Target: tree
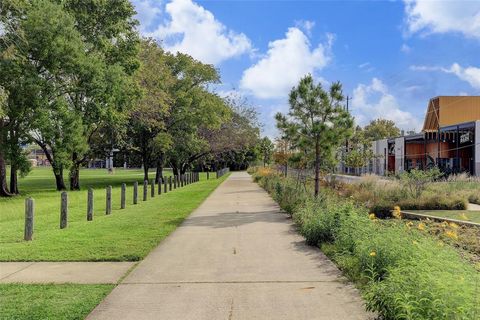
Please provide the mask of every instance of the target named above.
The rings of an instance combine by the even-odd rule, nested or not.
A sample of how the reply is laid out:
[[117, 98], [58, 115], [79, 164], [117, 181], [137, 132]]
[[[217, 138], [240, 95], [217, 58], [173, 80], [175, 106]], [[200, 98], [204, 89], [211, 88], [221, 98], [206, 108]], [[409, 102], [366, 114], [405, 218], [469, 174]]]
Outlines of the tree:
[[277, 127], [284, 132], [287, 132], [290, 139], [293, 139], [295, 145], [304, 150], [314, 150], [315, 188], [314, 195], [318, 196], [319, 191], [320, 169], [322, 157], [328, 159], [333, 157], [333, 153], [344, 140], [351, 135], [353, 120], [350, 115], [341, 104], [344, 98], [342, 92], [342, 87], [339, 82], [333, 83], [328, 91], [324, 90], [320, 83], [316, 84], [310, 74], [301, 79], [298, 85], [291, 90], [289, 97], [290, 111], [286, 116], [278, 112], [276, 116], [277, 123]]
[[[140, 68], [135, 77], [135, 79], [141, 90], [141, 97], [129, 113], [129, 134], [133, 148], [141, 157], [144, 170], [144, 180], [149, 180], [148, 171], [152, 163], [156, 160], [157, 168], [162, 166], [164, 161], [164, 153], [170, 148], [172, 139], [170, 134], [166, 130], [166, 120], [169, 116], [171, 102], [173, 102], [169, 91], [175, 80], [169, 68], [166, 63], [166, 56], [164, 51], [158, 46], [156, 42], [150, 39], [146, 39], [141, 42], [139, 58], [141, 63]], [[156, 177], [161, 176], [162, 172], [158, 172]]]
[[273, 154], [273, 158], [275, 162], [276, 163], [284, 167], [285, 172], [285, 176], [289, 175], [288, 174], [288, 168], [289, 162], [293, 154], [292, 149], [291, 151], [291, 146], [288, 140], [284, 138], [278, 138], [276, 141], [275, 150]]
[[259, 142], [258, 148], [261, 155], [262, 155], [263, 164], [264, 168], [268, 163], [269, 165], [274, 149], [274, 145], [268, 137], [263, 137]]
[[353, 168], [358, 169], [367, 166], [374, 157], [375, 156], [372, 149], [371, 144], [371, 140], [365, 137], [366, 131], [360, 127], [356, 126], [353, 136], [349, 139], [348, 149], [345, 158], [345, 165]]
[[390, 120], [382, 119], [374, 119], [369, 124], [364, 127], [364, 135], [366, 139], [370, 141], [374, 141], [387, 138], [399, 136], [400, 134], [400, 129], [396, 126], [394, 121]]
[[[5, 146], [7, 145], [6, 140], [6, 136], [3, 132], [3, 129], [0, 133], [0, 192], [0, 196], [9, 196], [11, 195], [8, 189], [7, 185], [7, 181], [6, 179], [7, 175], [5, 157]], [[0, 86], [0, 130], [4, 128], [6, 123], [7, 119], [5, 119], [5, 114], [7, 95], [3, 87]]]

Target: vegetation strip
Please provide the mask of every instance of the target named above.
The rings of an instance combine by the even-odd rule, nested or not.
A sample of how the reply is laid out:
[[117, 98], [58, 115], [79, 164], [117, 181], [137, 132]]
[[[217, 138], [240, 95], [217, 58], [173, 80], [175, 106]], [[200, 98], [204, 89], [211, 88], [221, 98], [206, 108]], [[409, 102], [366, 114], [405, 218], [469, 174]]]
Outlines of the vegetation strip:
[[[313, 187], [311, 182], [303, 186], [293, 179], [285, 178], [268, 169], [258, 169], [254, 177], [288, 213], [292, 214], [300, 232], [310, 245], [318, 245], [362, 291], [368, 310], [376, 311], [385, 319], [445, 320], [456, 319], [478, 319], [480, 308], [478, 301], [480, 294], [480, 265], [476, 266], [466, 259], [452, 246], [425, 231], [425, 226], [419, 224], [415, 229], [412, 222], [395, 219], [380, 220], [370, 214], [365, 207], [357, 205], [349, 199], [341, 198], [329, 189], [323, 188], [317, 198], [312, 197]], [[459, 227], [446, 225], [444, 233], [456, 237], [454, 229]]]

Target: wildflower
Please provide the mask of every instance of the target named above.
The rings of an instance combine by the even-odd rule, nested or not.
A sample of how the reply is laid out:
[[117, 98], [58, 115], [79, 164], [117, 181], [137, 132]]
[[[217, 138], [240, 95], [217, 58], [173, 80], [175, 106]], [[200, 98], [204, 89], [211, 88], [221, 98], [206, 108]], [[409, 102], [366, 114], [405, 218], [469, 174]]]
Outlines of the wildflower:
[[417, 228], [419, 229], [417, 230], [424, 231], [425, 229], [425, 224], [421, 222], [421, 224], [420, 222]]
[[449, 225], [451, 228], [457, 229], [459, 227], [456, 223], [452, 222], [450, 222]]
[[371, 251], [373, 252], [370, 252], [369, 256], [373, 257], [376, 256], [376, 252], [375, 251]]
[[442, 228], [443, 227], [444, 228], [448, 227], [448, 222], [444, 221], [441, 223]]
[[375, 220], [376, 218], [375, 214], [374, 213], [370, 213], [369, 215], [369, 219], [371, 220]]
[[401, 211], [400, 207], [398, 206], [394, 206], [394, 210], [397, 211]]
[[417, 245], [419, 243], [415, 240], [414, 240], [411, 242], [415, 245]]
[[445, 232], [445, 235], [450, 238], [456, 240], [458, 239], [457, 233], [456, 232], [452, 230], [449, 230]]
[[402, 217], [401, 212], [396, 210], [393, 210], [392, 212], [392, 216], [397, 219], [401, 219]]

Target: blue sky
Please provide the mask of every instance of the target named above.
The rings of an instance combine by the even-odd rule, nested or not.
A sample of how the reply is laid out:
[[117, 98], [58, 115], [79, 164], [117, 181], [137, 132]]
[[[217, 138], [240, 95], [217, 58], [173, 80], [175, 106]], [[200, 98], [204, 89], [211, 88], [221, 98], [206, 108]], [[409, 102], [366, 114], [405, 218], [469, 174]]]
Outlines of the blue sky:
[[344, 87], [344, 93], [352, 98], [350, 106], [358, 124], [363, 125], [376, 118], [387, 118], [395, 121], [404, 130], [421, 130], [428, 99], [440, 95], [479, 95], [480, 86], [480, 0], [472, 1], [413, 0], [395, 1], [251, 1], [134, 0], [141, 33], [145, 36], [156, 38], [166, 50], [185, 52], [204, 62], [213, 64], [221, 71], [222, 85], [214, 89], [222, 95], [235, 89], [257, 106], [264, 124], [264, 134], [274, 137], [276, 133], [273, 117], [274, 113], [288, 111], [288, 92], [304, 74], [310, 73], [326, 86], [335, 81], [340, 81]]

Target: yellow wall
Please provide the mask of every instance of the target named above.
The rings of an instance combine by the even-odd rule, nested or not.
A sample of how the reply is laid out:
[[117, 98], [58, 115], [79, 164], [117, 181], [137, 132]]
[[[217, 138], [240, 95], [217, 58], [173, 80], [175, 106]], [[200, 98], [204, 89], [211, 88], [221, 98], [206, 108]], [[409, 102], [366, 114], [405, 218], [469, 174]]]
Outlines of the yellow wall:
[[439, 117], [440, 123], [440, 127], [478, 120], [480, 120], [480, 96], [439, 96], [440, 109], [440, 113]]

